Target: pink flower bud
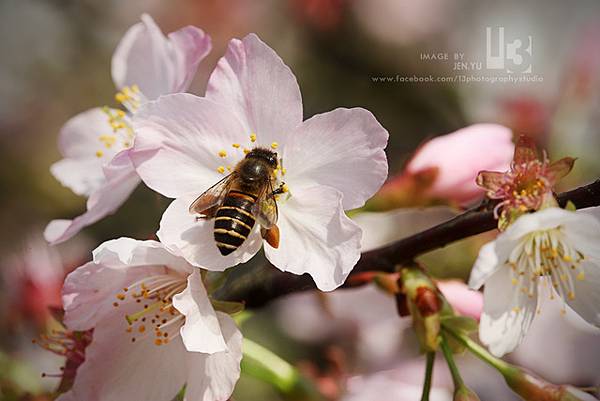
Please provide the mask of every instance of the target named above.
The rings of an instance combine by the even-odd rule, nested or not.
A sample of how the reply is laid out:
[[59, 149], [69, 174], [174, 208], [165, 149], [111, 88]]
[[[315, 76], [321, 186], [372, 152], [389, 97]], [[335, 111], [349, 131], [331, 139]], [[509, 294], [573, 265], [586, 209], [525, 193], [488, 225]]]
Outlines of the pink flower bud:
[[482, 189], [478, 188], [475, 180], [480, 170], [498, 170], [503, 171], [508, 169], [514, 150], [511, 130], [503, 126], [494, 124], [475, 124], [446, 135], [437, 137], [423, 144], [417, 151], [406, 167], [406, 173], [414, 174], [431, 169], [437, 169], [437, 176], [427, 191], [428, 195], [435, 198], [440, 198], [461, 203], [468, 203], [483, 195]]

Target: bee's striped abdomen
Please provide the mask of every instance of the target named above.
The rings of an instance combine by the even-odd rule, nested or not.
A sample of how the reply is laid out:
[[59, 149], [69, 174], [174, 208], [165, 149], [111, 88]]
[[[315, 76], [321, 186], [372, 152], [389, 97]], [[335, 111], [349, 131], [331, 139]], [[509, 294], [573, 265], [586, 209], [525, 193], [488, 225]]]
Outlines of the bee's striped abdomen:
[[255, 223], [255, 219], [252, 214], [251, 210], [257, 198], [251, 194], [235, 191], [230, 191], [225, 198], [223, 204], [218, 210], [215, 216], [214, 237], [217, 246], [222, 255], [228, 255], [237, 249], [248, 237]]

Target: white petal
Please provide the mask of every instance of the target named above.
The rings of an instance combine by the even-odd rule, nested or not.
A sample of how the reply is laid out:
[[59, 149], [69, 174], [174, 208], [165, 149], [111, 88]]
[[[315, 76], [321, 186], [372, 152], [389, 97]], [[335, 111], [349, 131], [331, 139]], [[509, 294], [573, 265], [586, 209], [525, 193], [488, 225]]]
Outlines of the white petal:
[[106, 181], [102, 168], [102, 164], [96, 156], [78, 159], [65, 158], [51, 165], [50, 171], [55, 178], [64, 186], [70, 189], [76, 194], [82, 196], [89, 196], [97, 189], [103, 185]]
[[[130, 165], [114, 171], [104, 184], [91, 194], [87, 202], [87, 211], [83, 214], [73, 220], [54, 220], [48, 224], [44, 232], [44, 236], [47, 241], [53, 244], [57, 244], [66, 241], [75, 235], [82, 229], [115, 212], [128, 198], [139, 183], [139, 179], [132, 166]], [[119, 158], [118, 154], [115, 158]]]
[[596, 208], [591, 208], [575, 212], [570, 212], [570, 219], [564, 221], [562, 225], [564, 227], [566, 239], [570, 241], [574, 247], [588, 258], [600, 259], [600, 220], [593, 216], [596, 211], [590, 209]]
[[361, 250], [364, 252], [385, 246], [406, 237], [429, 228], [435, 225], [453, 218], [457, 213], [454, 209], [447, 207], [432, 207], [428, 208], [406, 208], [393, 210], [386, 212], [365, 212], [357, 214], [353, 219], [359, 226], [363, 232], [361, 244]]
[[[232, 147], [232, 143], [240, 143], [246, 135], [242, 126], [230, 110], [209, 100], [188, 94], [175, 94], [161, 97], [158, 101], [148, 103], [135, 115], [133, 123], [137, 135], [131, 156], [139, 175], [149, 187], [166, 196], [176, 198], [192, 192], [201, 193], [224, 177], [216, 171], [219, 166], [235, 165], [243, 156], [243, 151]], [[220, 150], [228, 151], [228, 158], [219, 157]], [[238, 157], [234, 158], [234, 152]]]
[[511, 239], [518, 239], [531, 232], [541, 230], [545, 230], [555, 228], [567, 222], [580, 220], [576, 213], [559, 208], [552, 207], [539, 211], [521, 216], [503, 233], [504, 236]]
[[263, 243], [256, 226], [246, 241], [234, 252], [226, 256], [221, 255], [217, 247], [213, 236], [214, 220], [197, 219], [197, 216], [190, 214], [188, 210], [190, 205], [197, 195], [193, 194], [174, 200], [163, 214], [157, 236], [168, 248], [183, 256], [192, 265], [215, 271], [222, 271], [233, 266], [247, 261], [257, 253]]
[[[50, 170], [55, 178], [78, 195], [88, 196], [105, 182], [105, 178], [102, 169], [103, 164], [114, 156], [116, 150], [106, 148], [100, 140], [100, 136], [112, 133], [112, 128], [109, 124], [107, 114], [100, 108], [94, 108], [78, 114], [70, 119], [61, 129], [59, 137], [59, 149], [64, 159], [52, 165]], [[97, 150], [101, 150], [105, 154], [100, 158], [96, 156]], [[114, 109], [109, 109], [114, 113]]]
[[584, 280], [574, 279], [575, 292], [575, 298], [572, 300], [566, 300], [570, 307], [589, 323], [594, 325], [600, 328], [600, 261], [596, 260], [586, 260], [581, 263], [580, 268], [584, 271]]
[[113, 308], [113, 313], [98, 323], [94, 330], [92, 343], [86, 350], [84, 363], [78, 368], [76, 378], [71, 391], [75, 399], [89, 401], [164, 401], [173, 399], [185, 383], [188, 373], [185, 362], [186, 352], [182, 342], [176, 339], [160, 346], [154, 345], [152, 332], [136, 335], [136, 342], [131, 342], [132, 334], [126, 333], [127, 325], [124, 314], [134, 312], [140, 306], [134, 302], [133, 305], [123, 305], [118, 308]]
[[267, 144], [274, 142], [284, 145], [285, 136], [302, 121], [302, 101], [300, 91], [295, 76], [276, 53], [255, 35], [251, 33], [242, 40], [235, 39], [231, 40], [225, 56], [221, 58], [209, 79], [206, 94], [208, 98], [225, 105], [245, 123], [246, 137], [252, 133], [256, 134], [260, 143]]
[[128, 30], [115, 50], [112, 61], [112, 76], [116, 86], [120, 89], [126, 86], [138, 85], [145, 97], [150, 100], [155, 99], [164, 94], [186, 91], [199, 63], [211, 49], [210, 38], [201, 30], [194, 27], [186, 27], [179, 31], [170, 34], [168, 40], [149, 15], [143, 14], [142, 22], [133, 26]]
[[583, 213], [595, 217], [595, 219], [600, 221], [600, 207], [588, 207], [590, 208], [579, 209], [578, 208], [577, 213]]
[[280, 242], [278, 250], [266, 245], [265, 252], [268, 259], [279, 269], [297, 274], [309, 273], [313, 278], [318, 288], [324, 291], [331, 291], [342, 284], [360, 257], [361, 229], [345, 215], [341, 202], [342, 195], [338, 190], [324, 186], [303, 189], [293, 192], [291, 198], [281, 205], [278, 224], [280, 231]]
[[209, 401], [228, 400], [240, 375], [240, 364], [242, 357], [242, 337], [233, 320], [226, 314], [217, 311], [217, 315], [228, 350], [208, 355], [200, 353], [187, 353], [188, 382], [185, 397], [185, 401]]
[[282, 156], [287, 173], [285, 180], [292, 188], [298, 185], [310, 186], [318, 184], [331, 186], [343, 193], [343, 205], [345, 210], [361, 207], [381, 186], [387, 177], [388, 171], [387, 159], [384, 151], [388, 138], [388, 133], [369, 111], [361, 108], [347, 109], [340, 108], [330, 112], [317, 115], [304, 122], [291, 133], [284, 147]]
[[530, 297], [512, 284], [508, 268], [503, 268], [496, 271], [486, 282], [484, 293], [484, 308], [480, 321], [479, 332], [480, 340], [489, 347], [490, 352], [496, 356], [500, 357], [516, 348], [524, 338], [530, 326], [536, 312], [537, 302], [537, 287], [535, 293]]
[[[58, 143], [61, 154], [66, 158], [86, 158], [95, 155], [96, 151], [103, 145], [99, 138], [103, 134], [111, 133], [112, 129], [107, 115], [103, 108], [97, 107], [78, 114], [67, 121], [60, 131]], [[110, 113], [115, 113], [117, 109], [109, 109]]]
[[469, 283], [469, 287], [476, 290], [480, 288], [488, 278], [500, 268], [504, 265], [498, 259], [495, 248], [496, 242], [492, 241], [482, 246], [470, 274]]
[[198, 352], [212, 354], [212, 353], [224, 351], [227, 347], [216, 315], [203, 284], [199, 269], [194, 269], [193, 273], [189, 275], [187, 280], [188, 284], [185, 290], [173, 297], [173, 306], [181, 313], [185, 316], [185, 323], [180, 330], [182, 339], [187, 350], [193, 352]]

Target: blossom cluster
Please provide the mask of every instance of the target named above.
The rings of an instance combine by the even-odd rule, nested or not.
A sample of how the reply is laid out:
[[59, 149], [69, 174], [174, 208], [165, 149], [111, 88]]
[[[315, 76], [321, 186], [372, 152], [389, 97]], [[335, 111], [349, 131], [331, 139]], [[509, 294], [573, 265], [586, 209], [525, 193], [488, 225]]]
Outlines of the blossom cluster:
[[[66, 345], [72, 346], [73, 333], [85, 333], [85, 349], [63, 346], [65, 356], [77, 355], [72, 384], [58, 400], [172, 400], [185, 388], [184, 400], [224, 401], [230, 398], [241, 371], [243, 337], [233, 316], [242, 306], [219, 299], [220, 273], [250, 260], [262, 249], [270, 264], [284, 272], [310, 275], [319, 291], [331, 291], [343, 285], [363, 253], [457, 215], [447, 207], [362, 213], [350, 219], [348, 211], [368, 206], [379, 211], [418, 204], [463, 207], [487, 197], [498, 220], [499, 237], [482, 247], [468, 283], [476, 291], [485, 284], [484, 295], [464, 288], [464, 283], [435, 281], [418, 265], [399, 266], [392, 275], [369, 275], [370, 280], [397, 297], [399, 308], [409, 312], [422, 349], [431, 354], [446, 345], [442, 326], [479, 320], [480, 340], [498, 357], [517, 348], [539, 310], [539, 296], [556, 297], [590, 323], [600, 327], [600, 213], [597, 208], [575, 211], [572, 205], [559, 205], [554, 186], [573, 168], [574, 158], [565, 158], [551, 164], [545, 154], [540, 159], [532, 142], [524, 139], [513, 145], [511, 129], [495, 124], [476, 124], [424, 143], [408, 162], [403, 172], [385, 183], [389, 171], [385, 150], [389, 134], [370, 111], [360, 108], [340, 108], [305, 119], [300, 89], [293, 73], [278, 55], [255, 34], [232, 40], [209, 76], [204, 95], [187, 94], [199, 65], [211, 50], [211, 38], [201, 29], [189, 26], [165, 35], [149, 15], [127, 31], [114, 52], [111, 69], [118, 107], [98, 107], [80, 113], [64, 124], [58, 143], [63, 159], [51, 166], [51, 173], [65, 186], [87, 199], [87, 212], [72, 220], [53, 220], [43, 235], [51, 245], [67, 241], [86, 227], [117, 211], [141, 182], [160, 195], [172, 199], [158, 224], [157, 241], [120, 238], [105, 242], [93, 251], [93, 259], [68, 275], [62, 289]], [[383, 344], [370, 335], [384, 325], [400, 325], [374, 313], [367, 304], [359, 334], [364, 354], [390, 353], [398, 344]], [[312, 326], [296, 321], [297, 311], [289, 324], [298, 336], [309, 327], [310, 336], [325, 329], [317, 322]], [[472, 155], [474, 146], [494, 150], [491, 154]], [[362, 313], [358, 304], [349, 314]]]
[[[389, 135], [370, 112], [361, 108], [341, 108], [303, 120], [302, 98], [294, 75], [277, 54], [254, 34], [232, 41], [208, 80], [206, 93], [202, 96], [186, 94], [198, 66], [212, 48], [209, 36], [196, 27], [186, 27], [165, 36], [149, 15], [143, 15], [142, 21], [129, 29], [117, 47], [112, 60], [112, 77], [118, 92], [114, 97], [121, 107], [98, 107], [79, 114], [65, 124], [58, 141], [64, 158], [50, 169], [61, 183], [87, 199], [87, 212], [73, 220], [54, 220], [45, 229], [45, 237], [52, 245], [68, 240], [85, 227], [118, 210], [141, 181], [160, 194], [174, 199], [163, 215], [157, 235], [160, 242], [121, 238], [101, 244], [94, 252], [93, 260], [68, 275], [63, 288], [64, 323], [70, 331], [93, 331], [93, 338], [77, 371], [73, 386], [60, 400], [150, 399], [170, 400], [185, 386], [187, 400], [225, 400], [230, 396], [240, 373], [242, 335], [222, 302], [214, 298], [206, 271], [219, 272], [249, 260], [263, 247], [262, 222], [253, 226], [255, 211], [238, 208], [252, 219], [252, 224], [233, 217], [225, 217], [249, 229], [242, 242], [227, 256], [218, 250], [216, 220], [189, 211], [192, 202], [215, 184], [239, 174], [235, 167], [255, 149], [268, 149], [277, 158], [271, 183], [274, 188], [284, 188], [275, 197], [278, 244], [265, 241], [265, 256], [280, 270], [298, 274], [310, 273], [319, 289], [331, 291], [343, 283], [360, 256], [361, 229], [344, 211], [361, 207], [380, 188], [387, 176], [386, 144]], [[153, 380], [159, 371], [165, 377]]]

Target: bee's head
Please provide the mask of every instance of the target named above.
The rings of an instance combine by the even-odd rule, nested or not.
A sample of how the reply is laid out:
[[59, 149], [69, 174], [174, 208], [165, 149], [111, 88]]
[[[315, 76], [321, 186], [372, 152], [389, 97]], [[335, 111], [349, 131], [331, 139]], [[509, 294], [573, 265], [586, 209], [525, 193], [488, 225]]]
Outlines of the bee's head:
[[253, 158], [262, 160], [267, 162], [272, 168], [277, 168], [278, 162], [278, 157], [277, 153], [265, 148], [253, 148], [246, 156], [246, 158]]

